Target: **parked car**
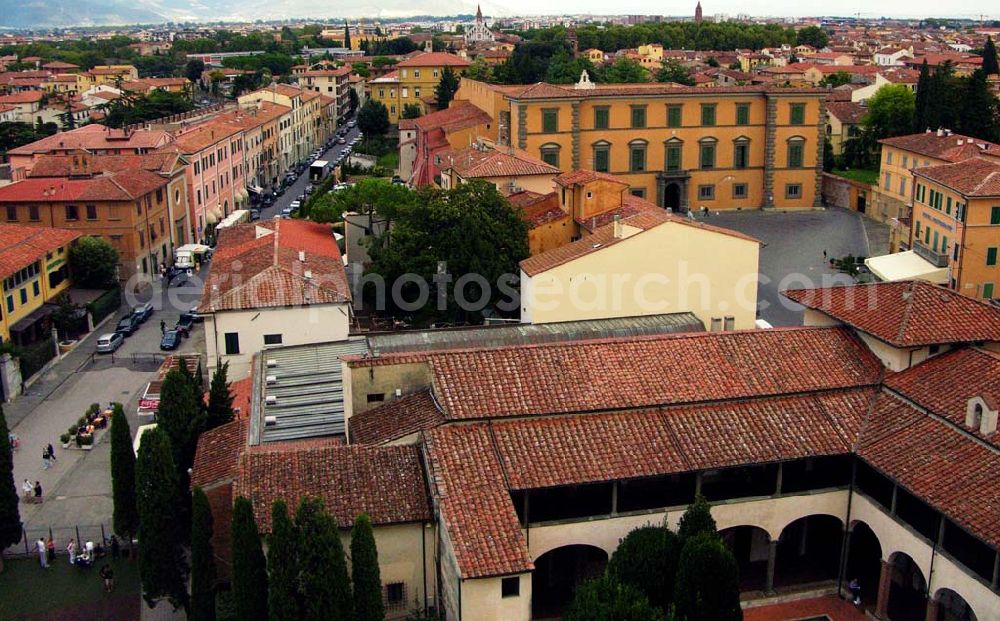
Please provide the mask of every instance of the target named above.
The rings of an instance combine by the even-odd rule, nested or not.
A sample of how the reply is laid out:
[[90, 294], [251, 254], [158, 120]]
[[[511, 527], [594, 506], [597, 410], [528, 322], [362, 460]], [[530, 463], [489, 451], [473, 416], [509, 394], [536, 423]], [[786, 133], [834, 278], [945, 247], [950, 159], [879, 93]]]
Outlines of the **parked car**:
[[346, 144], [347, 141], [345, 137], [343, 136], [342, 136], [337, 140], [337, 144]]
[[131, 314], [119, 320], [115, 332], [128, 336], [134, 333], [139, 327], [141, 323], [139, 319]]
[[160, 346], [160, 350], [175, 350], [180, 345], [182, 337], [177, 330], [168, 330], [163, 335], [161, 339]]
[[114, 353], [124, 342], [124, 336], [118, 332], [105, 334], [98, 337], [96, 345], [96, 351], [99, 353]]
[[275, 218], [279, 217], [283, 219], [287, 219], [291, 217], [293, 210], [291, 207], [285, 207], [277, 217]]
[[293, 212], [298, 211], [302, 204], [301, 200], [296, 200], [292, 201], [287, 209], [291, 212]]
[[132, 316], [136, 317], [140, 323], [144, 322], [153, 314], [153, 307], [152, 303], [149, 302], [132, 307]]
[[251, 221], [255, 221], [260, 219], [261, 215], [260, 210], [255, 208], [250, 210], [250, 217]]
[[184, 336], [188, 336], [197, 319], [195, 313], [187, 312], [180, 315], [174, 327], [174, 329], [181, 333]]
[[355, 127], [356, 123], [356, 121], [352, 119], [347, 123], [347, 127], [350, 128], [351, 128]]

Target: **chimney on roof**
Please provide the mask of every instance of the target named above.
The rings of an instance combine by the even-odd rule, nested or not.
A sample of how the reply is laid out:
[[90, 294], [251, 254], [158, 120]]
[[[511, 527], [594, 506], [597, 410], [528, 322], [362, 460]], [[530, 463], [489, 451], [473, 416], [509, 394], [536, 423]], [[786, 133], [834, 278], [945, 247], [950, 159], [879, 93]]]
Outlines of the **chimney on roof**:
[[305, 263], [306, 261], [306, 254], [304, 250], [300, 250], [298, 254], [300, 262]]
[[622, 239], [624, 235], [623, 225], [622, 224], [620, 215], [616, 214], [614, 217], [613, 227], [613, 234], [614, 238], [618, 239]]
[[988, 395], [978, 395], [968, 399], [965, 424], [967, 428], [973, 431], [978, 431], [984, 435], [990, 435], [996, 433], [998, 425], [998, 406], [994, 399]]

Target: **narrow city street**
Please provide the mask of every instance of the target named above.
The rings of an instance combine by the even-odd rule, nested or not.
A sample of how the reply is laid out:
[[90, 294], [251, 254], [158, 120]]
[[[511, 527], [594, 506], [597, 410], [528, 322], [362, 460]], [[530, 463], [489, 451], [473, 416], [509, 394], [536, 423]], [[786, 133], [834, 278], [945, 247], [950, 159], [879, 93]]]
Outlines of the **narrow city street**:
[[[95, 354], [95, 345], [98, 335], [113, 331], [118, 319], [129, 311], [127, 299], [121, 309], [28, 388], [28, 392], [3, 407], [9, 424], [22, 443], [14, 455], [14, 475], [19, 489], [25, 479], [42, 484], [44, 501], [41, 505], [21, 503], [20, 511], [29, 542], [52, 532], [58, 549], [63, 550], [70, 537], [97, 540], [111, 533], [112, 507], [110, 471], [110, 436], [106, 429], [99, 434], [92, 450], [62, 447], [59, 439], [93, 402], [105, 407], [114, 400], [123, 403], [134, 433], [137, 424], [136, 409], [140, 395], [167, 353], [159, 350], [161, 320], [171, 329], [180, 314], [196, 305], [201, 291], [201, 277], [194, 278], [165, 290], [158, 284], [138, 297], [139, 301], [153, 301], [155, 311], [115, 354]], [[204, 350], [204, 330], [199, 322], [177, 352], [195, 352]], [[48, 470], [43, 468], [42, 449], [50, 442], [55, 449], [56, 460]]]

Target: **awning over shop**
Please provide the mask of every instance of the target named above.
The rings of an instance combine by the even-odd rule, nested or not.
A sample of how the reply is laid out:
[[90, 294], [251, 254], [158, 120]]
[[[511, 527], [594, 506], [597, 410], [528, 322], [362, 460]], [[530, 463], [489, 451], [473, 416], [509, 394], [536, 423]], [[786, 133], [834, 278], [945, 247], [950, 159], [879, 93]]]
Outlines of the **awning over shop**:
[[60, 308], [56, 305], [46, 303], [41, 306], [30, 313], [13, 324], [9, 328], [11, 332], [23, 332], [29, 329], [39, 321], [55, 313]]
[[949, 271], [947, 267], [940, 268], [921, 257], [913, 250], [898, 253], [869, 258], [865, 260], [865, 264], [869, 269], [879, 280], [888, 282], [918, 279], [937, 284], [947, 284], [949, 276]]
[[264, 192], [264, 189], [261, 187], [253, 185], [249, 185], [248, 187], [247, 185], [247, 190], [256, 194], [260, 194]]
[[206, 215], [206, 220], [207, 224], [216, 224], [222, 217], [222, 210], [220, 206], [215, 206], [215, 207], [208, 209]]
[[235, 193], [235, 201], [239, 204], [246, 203], [249, 199], [249, 195], [247, 189], [243, 187], [238, 187]]

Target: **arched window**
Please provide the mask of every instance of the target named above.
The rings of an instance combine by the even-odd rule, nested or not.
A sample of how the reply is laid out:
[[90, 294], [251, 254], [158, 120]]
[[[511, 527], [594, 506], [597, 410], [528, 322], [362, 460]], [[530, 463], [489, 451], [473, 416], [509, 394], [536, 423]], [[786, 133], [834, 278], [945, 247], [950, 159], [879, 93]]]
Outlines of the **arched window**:
[[802, 168], [804, 165], [804, 161], [805, 139], [800, 136], [793, 136], [787, 140], [786, 166], [789, 168]]
[[733, 154], [733, 167], [737, 169], [746, 169], [749, 165], [749, 161], [750, 153], [749, 149], [750, 145], [750, 139], [745, 136], [740, 136], [733, 140], [734, 149]]
[[981, 403], [976, 403], [973, 408], [972, 418], [970, 427], [974, 428], [978, 428], [981, 426], [984, 409]]
[[699, 149], [700, 153], [699, 160], [699, 168], [705, 170], [716, 168], [716, 155], [717, 139], [713, 137], [707, 137], [699, 140]]
[[683, 169], [683, 141], [675, 137], [665, 141], [665, 170], [668, 172], [676, 172]]
[[646, 155], [648, 142], [644, 140], [639, 139], [629, 142], [629, 168], [630, 172], [644, 172], [646, 169]]
[[561, 146], [555, 143], [548, 143], [540, 146], [540, 158], [547, 163], [555, 167], [559, 167], [559, 157]]
[[611, 145], [608, 141], [601, 140], [592, 144], [592, 164], [593, 170], [600, 172], [610, 172], [610, 153]]

